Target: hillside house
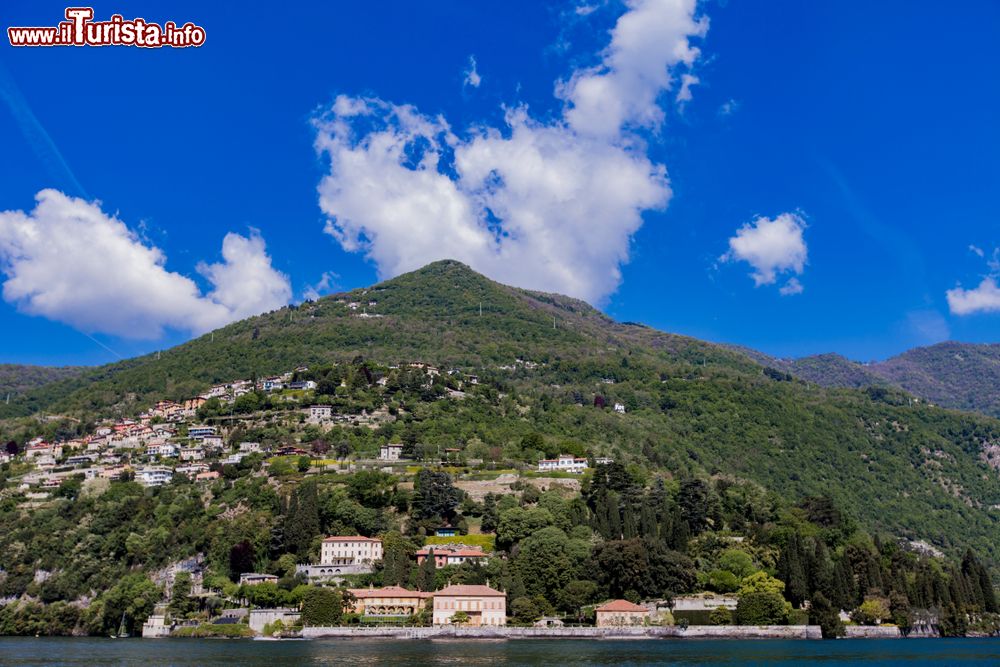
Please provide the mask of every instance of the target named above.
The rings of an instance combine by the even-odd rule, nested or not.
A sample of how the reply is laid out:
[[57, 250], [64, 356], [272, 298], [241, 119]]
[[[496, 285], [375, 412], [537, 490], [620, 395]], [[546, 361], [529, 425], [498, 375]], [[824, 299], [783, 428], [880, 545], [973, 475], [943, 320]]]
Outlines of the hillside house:
[[191, 425], [188, 430], [188, 437], [192, 439], [202, 439], [208, 436], [212, 436], [216, 435], [216, 429], [214, 426], [198, 425]]
[[369, 563], [383, 558], [383, 545], [380, 539], [356, 535], [354, 536], [331, 536], [324, 539], [321, 545], [320, 564], [325, 565], [363, 563]]
[[448, 565], [460, 565], [467, 561], [484, 563], [489, 556], [479, 548], [435, 546], [431, 545], [422, 548], [415, 552], [418, 565], [422, 563], [433, 554], [435, 567], [439, 569]]
[[152, 444], [147, 446], [146, 451], [147, 456], [152, 457], [158, 456], [163, 457], [178, 457], [178, 448], [172, 444], [167, 443], [165, 444]]
[[396, 461], [402, 458], [403, 444], [390, 444], [382, 445], [380, 449], [379, 459], [386, 461]]
[[308, 410], [308, 421], [311, 423], [318, 423], [324, 421], [330, 420], [332, 416], [332, 406], [328, 405], [312, 405]]
[[146, 487], [152, 487], [161, 486], [169, 482], [173, 476], [173, 469], [161, 466], [146, 466], [135, 470], [135, 481]]
[[205, 452], [199, 447], [184, 447], [179, 450], [179, 459], [182, 461], [197, 461], [205, 459]]
[[577, 474], [581, 473], [588, 468], [588, 463], [586, 458], [575, 457], [572, 455], [561, 455], [555, 459], [543, 459], [538, 462], [538, 472], [567, 472]]

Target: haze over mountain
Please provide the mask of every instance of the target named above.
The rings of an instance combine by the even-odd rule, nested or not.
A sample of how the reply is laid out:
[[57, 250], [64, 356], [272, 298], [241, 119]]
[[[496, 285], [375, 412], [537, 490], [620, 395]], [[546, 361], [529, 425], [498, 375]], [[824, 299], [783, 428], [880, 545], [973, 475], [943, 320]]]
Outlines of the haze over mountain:
[[885, 385], [897, 387], [923, 399], [945, 407], [978, 412], [1000, 417], [1000, 344], [975, 344], [955, 342], [944, 342], [932, 346], [916, 348], [881, 362], [859, 363], [837, 354], [822, 354], [793, 359], [781, 359], [743, 348], [737, 348], [760, 363], [785, 371], [810, 382], [829, 387], [862, 387]]
[[[28, 392], [1, 408], [3, 435], [35, 427], [31, 413], [59, 414], [84, 420], [66, 422], [68, 429], [102, 415], [130, 415], [161, 398], [180, 399], [194, 396], [215, 383], [274, 374], [303, 366], [363, 359], [384, 367], [418, 360], [477, 374], [492, 397], [488, 403], [456, 401], [448, 416], [413, 428], [431, 428], [439, 437], [459, 445], [475, 437], [496, 448], [533, 432], [579, 444], [645, 470], [734, 476], [754, 481], [789, 500], [828, 495], [867, 528], [902, 539], [925, 540], [951, 553], [971, 544], [995, 558], [1000, 540], [1000, 481], [995, 468], [1000, 442], [1000, 420], [928, 406], [891, 386], [864, 389], [824, 388], [761, 365], [738, 351], [634, 324], [618, 323], [579, 300], [499, 285], [455, 261], [441, 261], [382, 283], [242, 320], [172, 349], [92, 369]], [[596, 408], [620, 402], [626, 414]]]

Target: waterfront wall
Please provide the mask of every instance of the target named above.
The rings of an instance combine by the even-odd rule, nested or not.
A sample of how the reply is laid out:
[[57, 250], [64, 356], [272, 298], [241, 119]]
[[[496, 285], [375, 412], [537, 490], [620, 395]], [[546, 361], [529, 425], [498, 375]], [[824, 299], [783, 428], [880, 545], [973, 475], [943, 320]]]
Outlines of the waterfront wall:
[[819, 639], [821, 635], [819, 626], [690, 626], [685, 629], [675, 626], [603, 627], [527, 627], [495, 626], [467, 627], [449, 625], [428, 627], [304, 627], [301, 636], [308, 638], [363, 638], [382, 637], [404, 639], [464, 638], [471, 639], [589, 638], [602, 639], [629, 638], [782, 639]]
[[902, 637], [899, 628], [895, 626], [865, 626], [847, 625], [845, 628], [845, 638], [893, 639]]

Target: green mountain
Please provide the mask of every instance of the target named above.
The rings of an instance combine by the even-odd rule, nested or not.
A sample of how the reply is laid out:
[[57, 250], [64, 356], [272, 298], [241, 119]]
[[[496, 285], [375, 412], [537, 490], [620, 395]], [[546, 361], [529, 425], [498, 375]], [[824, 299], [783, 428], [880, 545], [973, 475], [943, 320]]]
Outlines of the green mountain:
[[[995, 560], [1000, 542], [1000, 479], [986, 455], [1000, 444], [1000, 420], [913, 403], [908, 395], [892, 387], [824, 388], [762, 366], [738, 351], [632, 324], [617, 323], [577, 299], [502, 286], [453, 261], [442, 261], [380, 284], [244, 320], [170, 350], [93, 369], [32, 391], [5, 407], [5, 432], [38, 427], [26, 416], [40, 412], [82, 417], [104, 414], [133, 414], [156, 399], [191, 397], [213, 383], [362, 358], [381, 367], [418, 360], [479, 375], [484, 401], [436, 401], [371, 434], [356, 435], [363, 448], [406, 435], [429, 445], [467, 447], [473, 442], [531, 460], [519, 444], [532, 437], [556, 450], [583, 449], [645, 470], [733, 476], [754, 481], [790, 501], [827, 495], [870, 530], [897, 538], [925, 540], [953, 554], [969, 544]], [[370, 392], [352, 401], [379, 402], [377, 394]], [[609, 409], [620, 402], [626, 414]]]
[[828, 387], [863, 387], [884, 385], [898, 388], [941, 406], [1000, 417], [1000, 344], [973, 344], [954, 342], [946, 342], [927, 347], [915, 348], [882, 362], [862, 364], [835, 354], [825, 354], [793, 359], [777, 359], [755, 351], [738, 348], [759, 363], [782, 370], [804, 380]]
[[84, 367], [55, 367], [13, 364], [0, 364], [0, 399], [5, 399], [7, 394], [18, 394], [35, 389], [59, 380], [76, 377], [85, 371]]

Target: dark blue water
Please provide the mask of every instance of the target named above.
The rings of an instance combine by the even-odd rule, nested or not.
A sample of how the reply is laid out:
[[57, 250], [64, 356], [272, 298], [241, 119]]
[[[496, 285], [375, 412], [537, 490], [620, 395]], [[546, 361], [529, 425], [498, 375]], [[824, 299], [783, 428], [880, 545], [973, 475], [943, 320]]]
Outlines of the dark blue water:
[[337, 639], [277, 642], [180, 639], [145, 640], [0, 638], [0, 665], [46, 665], [85, 666], [95, 665], [190, 666], [240, 665], [266, 667], [301, 665], [452, 665], [456, 666], [517, 665], [617, 665], [925, 665], [1000, 665], [1000, 639], [837, 640], [833, 641], [650, 640], [435, 640], [422, 641]]

